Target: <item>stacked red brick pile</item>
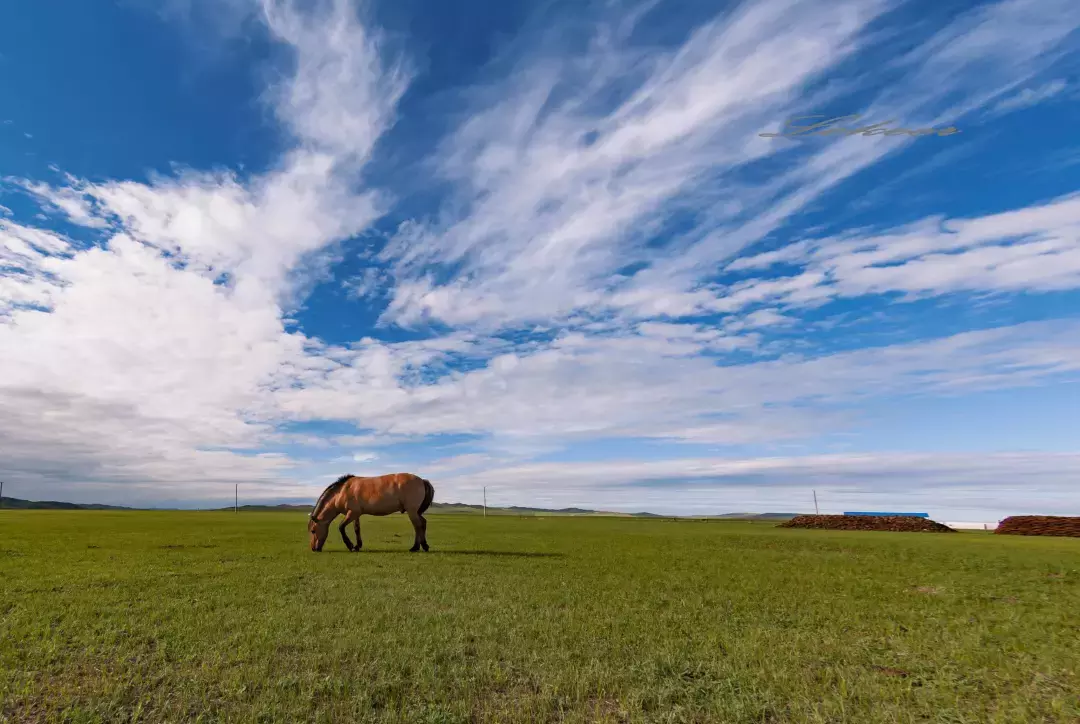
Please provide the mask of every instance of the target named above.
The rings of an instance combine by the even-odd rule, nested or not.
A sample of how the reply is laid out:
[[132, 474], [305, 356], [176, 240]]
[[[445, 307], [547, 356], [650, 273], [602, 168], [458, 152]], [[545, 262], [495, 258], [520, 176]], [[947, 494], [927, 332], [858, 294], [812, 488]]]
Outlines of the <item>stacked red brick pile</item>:
[[1036, 516], [1011, 516], [1003, 520], [995, 530], [995, 534], [1030, 535], [1059, 536], [1080, 537], [1080, 517]]
[[833, 515], [799, 515], [777, 527], [796, 528], [909, 532], [955, 532], [951, 528], [926, 518], [903, 516], [855, 516]]

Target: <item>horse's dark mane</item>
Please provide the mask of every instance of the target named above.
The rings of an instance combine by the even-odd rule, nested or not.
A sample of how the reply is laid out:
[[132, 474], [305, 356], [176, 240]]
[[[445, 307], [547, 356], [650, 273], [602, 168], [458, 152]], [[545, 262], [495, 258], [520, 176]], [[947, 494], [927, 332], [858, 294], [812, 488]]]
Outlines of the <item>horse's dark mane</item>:
[[354, 475], [350, 474], [345, 474], [329, 485], [320, 496], [311, 512], [310, 517], [314, 518], [321, 509], [327, 498], [339, 490], [344, 483]]

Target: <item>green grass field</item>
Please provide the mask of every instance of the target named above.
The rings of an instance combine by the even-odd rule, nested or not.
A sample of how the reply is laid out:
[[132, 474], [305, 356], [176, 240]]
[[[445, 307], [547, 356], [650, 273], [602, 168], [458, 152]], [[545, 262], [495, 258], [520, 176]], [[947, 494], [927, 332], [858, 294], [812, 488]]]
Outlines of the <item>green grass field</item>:
[[348, 554], [335, 532], [322, 555], [307, 550], [303, 513], [0, 511], [0, 716], [4, 721], [439, 722], [940, 722], [1080, 722], [1080, 540], [997, 536], [981, 533], [915, 534], [782, 530], [769, 523], [660, 521], [611, 518], [520, 518], [430, 515], [431, 554], [408, 554], [412, 531], [405, 516], [363, 520], [365, 551]]

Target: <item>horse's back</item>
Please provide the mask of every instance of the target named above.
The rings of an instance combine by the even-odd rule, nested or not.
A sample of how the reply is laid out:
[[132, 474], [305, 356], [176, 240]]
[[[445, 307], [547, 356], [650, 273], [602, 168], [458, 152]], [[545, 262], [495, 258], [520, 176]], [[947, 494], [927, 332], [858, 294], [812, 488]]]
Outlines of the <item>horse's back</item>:
[[386, 475], [371, 477], [352, 477], [349, 482], [349, 507], [370, 515], [384, 515], [418, 508], [425, 493], [424, 480], [411, 473], [394, 473]]

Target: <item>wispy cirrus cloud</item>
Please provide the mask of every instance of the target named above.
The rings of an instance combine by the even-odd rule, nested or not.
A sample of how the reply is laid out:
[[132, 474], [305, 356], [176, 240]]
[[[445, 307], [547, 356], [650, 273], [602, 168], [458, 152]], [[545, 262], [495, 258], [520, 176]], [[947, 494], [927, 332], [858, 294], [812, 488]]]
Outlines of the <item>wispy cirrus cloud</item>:
[[[453, 197], [450, 218], [433, 226], [406, 224], [384, 256], [396, 261], [397, 285], [385, 319], [410, 324], [426, 316], [452, 324], [508, 326], [567, 316], [575, 309], [608, 307], [636, 317], [683, 316], [703, 311], [713, 299], [698, 288], [719, 263], [762, 238], [813, 202], [878, 161], [911, 145], [913, 138], [838, 138], [820, 146], [792, 146], [790, 141], [759, 139], [757, 132], [810, 106], [805, 94], [824, 74], [858, 58], [874, 35], [869, 28], [895, 6], [869, 2], [834, 3], [827, 6], [778, 1], [751, 4], [695, 30], [686, 42], [635, 75], [606, 76], [604, 70], [627, 66], [636, 51], [629, 32], [601, 32], [585, 53], [563, 59], [525, 56], [530, 70], [484, 96], [499, 99], [481, 108], [445, 140], [438, 164], [443, 175], [464, 190], [465, 198]], [[1011, 0], [968, 11], [892, 63], [899, 76], [865, 108], [866, 119], [899, 119], [909, 128], [954, 122], [990, 104], [1060, 60], [1080, 15], [1071, 3]], [[751, 170], [767, 161], [782, 170], [762, 184]], [[455, 268], [452, 280], [437, 284], [430, 275], [432, 264]], [[614, 106], [598, 103], [617, 81], [625, 89]], [[597, 69], [588, 82], [573, 83], [579, 68]], [[816, 97], [836, 103], [839, 91], [822, 91]]]
[[991, 111], [995, 114], [999, 115], [1035, 106], [1059, 95], [1067, 89], [1067, 82], [1061, 79], [1057, 79], [1033, 88], [1026, 88], [996, 104]]
[[72, 223], [89, 228], [104, 229], [109, 225], [94, 209], [92, 200], [81, 190], [79, 180], [70, 176], [66, 176], [67, 187], [55, 187], [41, 182], [37, 183], [23, 179], [8, 179], [8, 183], [14, 183], [50, 207], [63, 213]]
[[767, 280], [749, 279], [730, 288], [722, 300], [730, 311], [761, 302], [795, 306], [829, 299], [899, 292], [911, 299], [963, 291], [998, 292], [1047, 292], [1080, 288], [1080, 197], [1072, 195], [1040, 206], [998, 213], [979, 218], [947, 220], [938, 216], [878, 234], [852, 234], [845, 237], [799, 242], [777, 251], [738, 258], [725, 267], [730, 271], [764, 270], [780, 264], [802, 268], [797, 274], [786, 276], [770, 275]]
[[[756, 131], [790, 107], [808, 82], [855, 50], [858, 33], [888, 6], [872, 2], [840, 2], [827, 7], [778, 0], [744, 6], [693, 31], [683, 45], [646, 63], [647, 49], [629, 44], [632, 28], [609, 22], [583, 54], [566, 57], [525, 57], [526, 68], [504, 87], [489, 90], [483, 97], [499, 99], [478, 110], [446, 139], [436, 163], [441, 175], [457, 184], [465, 198], [453, 200], [466, 214], [432, 228], [406, 225], [383, 255], [395, 263], [398, 281], [386, 318], [408, 324], [426, 315], [455, 324], [500, 324], [560, 316], [601, 302], [620, 267], [649, 258], [646, 243], [693, 185], [722, 169], [733, 169], [771, 154], [775, 148], [755, 137]], [[433, 265], [462, 265], [462, 271], [448, 284], [433, 285], [426, 272]], [[618, 92], [622, 101], [598, 113], [599, 98]]]

